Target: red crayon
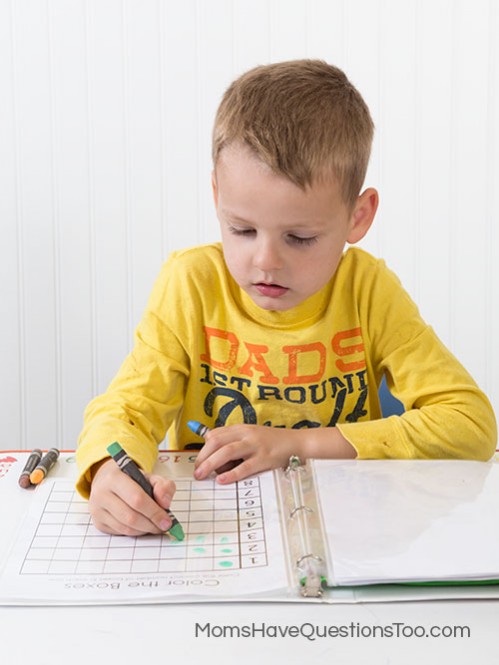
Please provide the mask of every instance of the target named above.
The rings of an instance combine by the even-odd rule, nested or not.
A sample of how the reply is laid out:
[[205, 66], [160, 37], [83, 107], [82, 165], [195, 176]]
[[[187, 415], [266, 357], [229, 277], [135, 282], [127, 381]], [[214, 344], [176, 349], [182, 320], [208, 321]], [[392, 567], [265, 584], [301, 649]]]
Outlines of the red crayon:
[[42, 457], [42, 451], [39, 449], [34, 449], [29, 456], [18, 480], [18, 484], [24, 489], [29, 488], [32, 484], [30, 480], [30, 475], [39, 463]]

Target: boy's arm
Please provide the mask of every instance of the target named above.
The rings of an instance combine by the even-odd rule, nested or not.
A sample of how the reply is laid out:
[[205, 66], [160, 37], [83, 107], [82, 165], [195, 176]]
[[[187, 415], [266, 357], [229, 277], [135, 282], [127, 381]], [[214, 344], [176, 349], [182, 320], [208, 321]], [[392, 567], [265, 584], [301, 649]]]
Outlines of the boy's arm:
[[[107, 533], [134, 536], [150, 533], [163, 533], [172, 525], [163, 508], [168, 508], [175, 491], [175, 483], [158, 475], [150, 474], [157, 457], [157, 446], [164, 438], [166, 431], [182, 404], [185, 386], [185, 378], [188, 371], [183, 349], [152, 309], [148, 308], [136, 332], [133, 352], [128, 356], [106, 392], [93, 400], [85, 410], [85, 420], [76, 454], [80, 472], [76, 487], [83, 496], [89, 499], [89, 508], [95, 527]], [[116, 440], [121, 443], [130, 456], [146, 474], [154, 491], [154, 500], [135, 482], [120, 470], [115, 462], [109, 458], [107, 447]]]
[[458, 458], [488, 460], [494, 453], [497, 441], [497, 429], [495, 417], [489, 401], [468, 372], [421, 317], [417, 307], [394, 274], [386, 267], [383, 261], [378, 261], [376, 276], [359, 305], [363, 319], [367, 322], [365, 335], [366, 349], [376, 377], [386, 376], [389, 389], [404, 405], [404, 415], [371, 421], [337, 424], [343, 435], [356, 448], [359, 458]]
[[359, 458], [458, 458], [487, 461], [495, 452], [497, 440], [497, 430], [495, 417], [489, 401], [466, 370], [437, 337], [430, 327], [426, 327], [417, 338], [397, 348], [386, 360], [384, 367], [391, 392], [404, 404], [405, 411], [402, 415], [371, 421], [337, 424], [343, 435], [356, 448]]
[[157, 446], [164, 439], [166, 432], [182, 405], [185, 391], [185, 384], [189, 371], [189, 360], [186, 351], [175, 334], [163, 319], [161, 314], [182, 311], [172, 299], [171, 292], [180, 290], [171, 284], [172, 264], [172, 259], [164, 265], [155, 284], [143, 317], [135, 333], [134, 347], [105, 393], [92, 400], [85, 410], [83, 430], [80, 435], [76, 456], [80, 473], [77, 483], [77, 490], [87, 499], [90, 494], [90, 488], [100, 462], [109, 458], [107, 446], [116, 441], [120, 442], [134, 461], [146, 472], [151, 472], [157, 457]]
[[[284, 429], [253, 425], [235, 425], [213, 429], [205, 435], [206, 444], [197, 457], [194, 476], [201, 481], [221, 467], [236, 460], [244, 460], [238, 466], [219, 475], [217, 481], [224, 484], [238, 481], [252, 474], [286, 465], [291, 455], [296, 455], [302, 459], [313, 458], [345, 459], [350, 458], [395, 458], [459, 458], [489, 460], [495, 449], [496, 433], [494, 416], [487, 399], [448, 351], [441, 349], [439, 353], [441, 363], [440, 372], [434, 366], [434, 374], [440, 377], [440, 393], [435, 386], [435, 393], [415, 398], [413, 408], [402, 415], [370, 421], [340, 424], [335, 427]], [[396, 395], [408, 401], [409, 386]], [[427, 346], [422, 344], [421, 353], [429, 352]], [[415, 372], [414, 380], [417, 384], [419, 373]], [[431, 361], [433, 354], [425, 357]]]
[[[497, 431], [495, 417], [488, 399], [468, 373], [420, 317], [417, 308], [391, 271], [379, 261], [375, 278], [369, 283], [361, 282], [361, 296], [358, 301], [367, 361], [372, 369], [371, 376], [387, 375], [388, 384], [394, 395], [403, 403], [406, 410], [403, 415], [368, 421], [338, 423], [336, 427], [293, 430], [275, 430], [247, 425], [237, 432], [231, 427], [213, 431], [207, 437], [207, 447], [198, 457], [196, 474], [201, 478], [230, 460], [245, 459], [239, 469], [219, 477], [224, 482], [239, 480], [246, 471], [256, 467], [260, 470], [282, 466], [292, 453], [303, 457], [407, 458], [458, 458], [488, 460], [494, 453], [497, 440]], [[264, 443], [258, 452], [258, 438]], [[369, 390], [377, 390], [371, 383]], [[229, 451], [221, 450], [228, 445]]]
[[186, 367], [175, 359], [160, 352], [142, 338], [144, 320], [137, 332], [134, 350], [127, 358], [105, 393], [92, 400], [85, 411], [83, 428], [76, 453], [80, 473], [77, 483], [77, 489], [85, 498], [89, 497], [91, 484], [98, 463], [108, 458], [107, 446], [117, 440], [125, 448], [132, 459], [146, 472], [151, 472], [157, 457], [157, 446], [164, 439], [166, 431], [182, 404], [186, 371]]

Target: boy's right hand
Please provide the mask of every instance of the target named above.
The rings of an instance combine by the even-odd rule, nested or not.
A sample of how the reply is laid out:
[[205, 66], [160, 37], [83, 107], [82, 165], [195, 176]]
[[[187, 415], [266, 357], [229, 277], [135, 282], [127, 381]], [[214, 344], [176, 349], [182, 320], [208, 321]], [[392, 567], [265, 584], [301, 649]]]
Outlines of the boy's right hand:
[[109, 458], [102, 463], [95, 472], [92, 481], [89, 502], [89, 508], [95, 527], [106, 533], [117, 535], [138, 536], [150, 533], [157, 534], [166, 532], [171, 525], [171, 521], [164, 509], [169, 507], [176, 488], [174, 482], [157, 475], [145, 474], [153, 488], [155, 500], [151, 499], [141, 487], [126, 474], [121, 471], [113, 460]]

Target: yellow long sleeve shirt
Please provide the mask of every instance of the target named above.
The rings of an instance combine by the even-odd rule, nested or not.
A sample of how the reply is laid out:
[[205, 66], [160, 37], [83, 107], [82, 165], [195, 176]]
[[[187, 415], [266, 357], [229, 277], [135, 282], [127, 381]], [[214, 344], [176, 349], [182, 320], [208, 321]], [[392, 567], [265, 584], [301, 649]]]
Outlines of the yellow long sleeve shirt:
[[[192, 418], [212, 427], [240, 422], [290, 428], [337, 426], [362, 458], [464, 458], [486, 460], [494, 453], [497, 435], [495, 418], [490, 403], [471, 377], [421, 318], [418, 309], [384, 262], [357, 248], [350, 248], [344, 255], [332, 280], [319, 292], [292, 310], [277, 312], [260, 309], [236, 284], [226, 268], [220, 243], [174, 252], [162, 268], [135, 336], [135, 344], [107, 391], [88, 405], [77, 452], [80, 476], [76, 487], [88, 497], [91, 466], [107, 456], [106, 446], [117, 439], [142, 468], [150, 471], [157, 457], [157, 447], [169, 429], [169, 447], [181, 449], [196, 438], [186, 425]], [[404, 404], [405, 414], [381, 419], [377, 388], [384, 373], [392, 393]]]

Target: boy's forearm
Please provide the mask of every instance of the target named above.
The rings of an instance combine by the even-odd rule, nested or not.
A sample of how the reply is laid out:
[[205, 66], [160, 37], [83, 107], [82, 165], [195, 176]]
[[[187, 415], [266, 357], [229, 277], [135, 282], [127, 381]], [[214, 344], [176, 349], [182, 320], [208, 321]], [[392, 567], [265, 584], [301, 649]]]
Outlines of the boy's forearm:
[[344, 437], [339, 429], [335, 427], [325, 427], [323, 428], [314, 428], [302, 430], [303, 436], [303, 441], [301, 447], [301, 457], [304, 459], [312, 458], [319, 459], [353, 459], [357, 457], [357, 452], [350, 442]]
[[[80, 436], [76, 452], [76, 456], [79, 472], [76, 487], [80, 494], [85, 498], [89, 497], [91, 483], [101, 464], [110, 458], [106, 447], [115, 440], [126, 446], [130, 455], [143, 470], [151, 471], [157, 456], [157, 443], [148, 437], [138, 428], [120, 418], [119, 419], [110, 407], [107, 413], [98, 413], [86, 420], [84, 428]], [[105, 395], [101, 398], [105, 403]]]
[[494, 415], [487, 399], [476, 391], [464, 396], [461, 404], [441, 403], [429, 404], [421, 408], [410, 409], [400, 416], [394, 416], [377, 420], [341, 424], [339, 427], [353, 443], [360, 459], [470, 459], [486, 461], [494, 454], [497, 440], [497, 431]]

